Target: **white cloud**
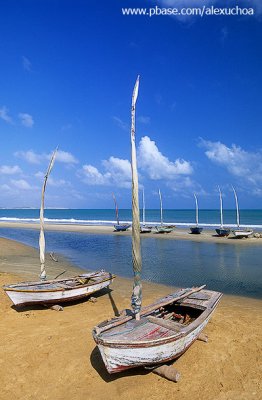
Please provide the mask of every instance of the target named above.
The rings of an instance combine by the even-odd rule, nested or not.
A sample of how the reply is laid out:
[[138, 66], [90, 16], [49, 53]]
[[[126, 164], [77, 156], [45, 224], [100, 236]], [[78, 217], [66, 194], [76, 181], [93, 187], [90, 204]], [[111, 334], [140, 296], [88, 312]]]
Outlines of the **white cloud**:
[[[32, 164], [39, 164], [47, 160], [48, 162], [51, 158], [51, 154], [53, 153], [48, 154], [44, 153], [40, 154], [35, 153], [32, 149], [27, 151], [18, 151], [14, 153], [16, 157], [23, 159], [28, 162]], [[71, 153], [60, 150], [58, 150], [56, 157], [56, 161], [59, 162], [63, 163], [72, 164], [78, 163], [78, 161]]]
[[34, 124], [34, 122], [33, 118], [30, 114], [24, 113], [19, 113], [19, 117], [23, 126], [31, 128]]
[[226, 168], [230, 174], [253, 185], [257, 185], [262, 183], [262, 152], [249, 152], [244, 150], [240, 147], [232, 144], [231, 148], [220, 142], [214, 142], [201, 139], [200, 142], [200, 146], [206, 149], [205, 153], [208, 158], [209, 159], [216, 164]]
[[84, 165], [81, 171], [79, 171], [79, 175], [83, 178], [84, 182], [90, 185], [100, 185], [122, 187], [127, 188], [131, 188], [131, 170], [130, 161], [121, 159], [111, 156], [108, 160], [104, 160], [102, 163], [105, 171], [101, 173], [97, 168], [91, 165]]
[[12, 185], [18, 189], [21, 190], [28, 190], [32, 189], [32, 188], [28, 182], [23, 179], [19, 179], [21, 180], [11, 180]]
[[[78, 162], [78, 160], [70, 153], [65, 151], [59, 150], [58, 151], [56, 155], [56, 161], [64, 163], [73, 164], [79, 163]], [[50, 155], [49, 154], [48, 159], [52, 156]]]
[[176, 179], [178, 175], [188, 175], [192, 174], [193, 170], [191, 163], [182, 159], [178, 159], [173, 162], [171, 161], [165, 156], [160, 152], [155, 142], [151, 140], [147, 135], [140, 140], [138, 151], [138, 155], [139, 165], [143, 171], [147, 173], [150, 178], [154, 180], [165, 179], [169, 180]]
[[[71, 185], [71, 183], [70, 182], [63, 179], [55, 179], [50, 175], [49, 174], [48, 181], [48, 186], [59, 187], [70, 187]], [[39, 180], [43, 181], [45, 175], [43, 172], [39, 171], [33, 175]]]
[[128, 124], [127, 124], [118, 117], [114, 116], [113, 115], [113, 120], [114, 120], [118, 127], [125, 131], [127, 131], [129, 128]]
[[0, 166], [0, 173], [6, 175], [12, 175], [20, 173], [22, 173], [22, 171], [19, 166], [15, 165], [16, 166], [12, 166], [2, 165], [4, 166]]
[[1, 109], [0, 107], [0, 118], [6, 122], [12, 124], [13, 122], [12, 118], [8, 115], [8, 111], [9, 111], [4, 105]]

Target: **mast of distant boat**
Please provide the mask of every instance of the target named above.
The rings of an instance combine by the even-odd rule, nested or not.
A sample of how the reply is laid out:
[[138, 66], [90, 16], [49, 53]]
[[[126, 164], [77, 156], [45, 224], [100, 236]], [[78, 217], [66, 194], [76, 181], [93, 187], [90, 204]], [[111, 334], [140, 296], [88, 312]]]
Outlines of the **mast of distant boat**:
[[142, 190], [142, 196], [143, 210], [143, 220], [142, 222], [144, 227], [145, 225], [145, 200], [144, 191], [144, 187]]
[[221, 228], [223, 228], [223, 204], [222, 195], [219, 185], [218, 187], [220, 198], [220, 214]]
[[196, 226], [198, 226], [198, 203], [196, 194], [194, 193], [196, 208]]
[[162, 198], [160, 188], [159, 191], [160, 205], [160, 216], [161, 226], [163, 226], [163, 215], [162, 202]]
[[44, 178], [44, 182], [42, 188], [41, 202], [40, 213], [40, 230], [39, 239], [40, 261], [40, 269], [41, 267], [40, 278], [41, 280], [45, 280], [46, 278], [45, 263], [45, 246], [44, 225], [44, 199], [46, 186], [48, 177], [51, 171], [54, 164], [55, 158], [57, 151], [57, 147], [56, 149], [53, 153], [46, 173]]
[[115, 209], [116, 217], [117, 225], [119, 225], [119, 218], [118, 207], [114, 193], [112, 193], [112, 194], [114, 201], [115, 205]]
[[238, 202], [238, 198], [235, 190], [233, 186], [232, 185], [232, 189], [234, 193], [236, 205], [236, 210], [237, 224], [238, 229], [240, 226], [239, 208]]

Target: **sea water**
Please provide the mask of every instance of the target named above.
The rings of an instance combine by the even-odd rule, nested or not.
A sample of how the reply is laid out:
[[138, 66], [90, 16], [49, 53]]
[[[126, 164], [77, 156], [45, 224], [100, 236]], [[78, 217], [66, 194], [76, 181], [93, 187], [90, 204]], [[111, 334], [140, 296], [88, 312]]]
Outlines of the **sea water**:
[[[197, 242], [185, 240], [164, 240], [157, 238], [148, 238], [142, 237], [141, 241], [143, 265], [142, 279], [148, 281], [179, 287], [188, 287], [205, 284], [210, 289], [220, 291], [224, 293], [258, 298], [262, 298], [262, 276], [261, 257], [262, 253], [261, 246], [257, 245], [211, 243]], [[123, 277], [132, 277], [132, 260], [131, 237], [111, 234], [100, 235], [69, 232], [46, 231], [45, 235], [46, 239], [46, 251], [64, 255], [74, 264], [85, 270], [98, 270], [102, 268], [110, 272]], [[0, 228], [0, 236], [13, 239], [37, 248], [39, 234], [37, 230], [26, 229]]]

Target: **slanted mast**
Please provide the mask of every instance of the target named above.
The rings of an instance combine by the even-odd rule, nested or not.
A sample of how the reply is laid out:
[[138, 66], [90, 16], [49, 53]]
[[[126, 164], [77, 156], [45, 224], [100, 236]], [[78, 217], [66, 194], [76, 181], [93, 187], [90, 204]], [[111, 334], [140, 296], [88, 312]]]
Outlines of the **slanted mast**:
[[132, 182], [132, 258], [134, 277], [133, 291], [131, 299], [131, 303], [136, 319], [139, 320], [140, 318], [140, 312], [142, 301], [142, 286], [141, 279], [142, 263], [141, 254], [140, 231], [139, 199], [138, 192], [138, 184], [137, 163], [136, 156], [135, 133], [135, 107], [138, 94], [139, 82], [139, 76], [138, 76], [134, 87], [132, 99], [131, 118], [131, 160]]
[[39, 239], [40, 261], [40, 269], [41, 267], [40, 278], [41, 280], [45, 280], [46, 278], [45, 263], [45, 246], [44, 225], [44, 199], [46, 186], [48, 178], [54, 164], [55, 159], [57, 151], [57, 147], [52, 155], [46, 174], [44, 178], [44, 182], [42, 188], [41, 202], [40, 215], [40, 230]]

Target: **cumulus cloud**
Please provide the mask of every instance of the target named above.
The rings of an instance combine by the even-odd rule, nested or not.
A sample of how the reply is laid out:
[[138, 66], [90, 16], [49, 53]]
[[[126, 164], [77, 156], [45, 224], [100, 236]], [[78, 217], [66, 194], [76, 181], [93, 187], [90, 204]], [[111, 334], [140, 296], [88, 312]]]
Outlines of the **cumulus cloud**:
[[8, 123], [12, 124], [13, 122], [12, 118], [8, 115], [8, 111], [10, 111], [6, 108], [8, 107], [2, 106], [2, 108], [0, 108], [0, 118], [6, 122], [7, 123]]
[[146, 136], [141, 139], [139, 144], [138, 153], [139, 166], [150, 178], [154, 180], [165, 179], [169, 180], [176, 179], [177, 176], [182, 175], [189, 175], [193, 173], [193, 169], [190, 162], [186, 161], [182, 159], [176, 159], [174, 162], [169, 160], [167, 157], [162, 154], [156, 145], [156, 143]]
[[209, 160], [216, 164], [221, 166], [227, 169], [230, 174], [254, 185], [262, 184], [262, 151], [254, 152], [249, 152], [244, 150], [240, 147], [234, 144], [230, 147], [220, 142], [214, 142], [202, 139], [200, 139], [200, 146], [206, 149], [205, 153]]
[[24, 113], [19, 113], [19, 116], [21, 123], [23, 126], [31, 128], [34, 124], [34, 122], [33, 118], [30, 114]]
[[0, 166], [0, 174], [7, 175], [12, 175], [20, 173], [22, 173], [22, 171], [19, 166], [15, 165], [16, 166], [12, 166], [2, 165], [4, 166]]
[[11, 180], [12, 185], [16, 188], [20, 190], [30, 190], [32, 188], [29, 183], [25, 180], [23, 179], [19, 179], [21, 180]]
[[129, 160], [120, 159], [112, 156], [107, 160], [103, 160], [102, 164], [104, 168], [104, 172], [100, 172], [97, 168], [91, 165], [84, 165], [81, 171], [79, 171], [80, 176], [83, 178], [84, 182], [90, 185], [97, 185], [114, 186], [121, 187], [130, 188], [131, 184], [131, 166]]
[[[51, 159], [51, 154], [53, 153], [48, 154], [44, 153], [40, 154], [37, 153], [32, 150], [27, 150], [29, 151], [18, 151], [14, 153], [15, 156], [24, 160], [31, 164], [39, 164], [43, 162]], [[74, 164], [78, 163], [78, 161], [71, 153], [60, 150], [58, 150], [56, 157], [56, 161], [59, 162], [69, 164]]]

